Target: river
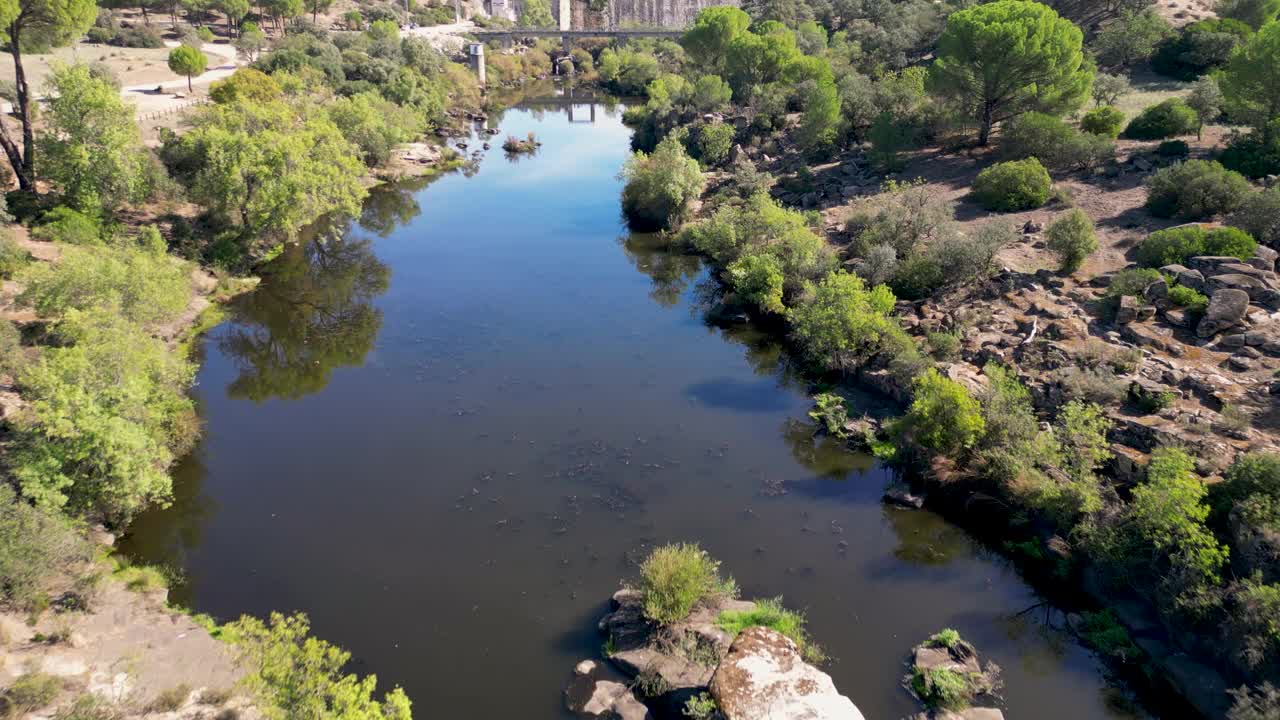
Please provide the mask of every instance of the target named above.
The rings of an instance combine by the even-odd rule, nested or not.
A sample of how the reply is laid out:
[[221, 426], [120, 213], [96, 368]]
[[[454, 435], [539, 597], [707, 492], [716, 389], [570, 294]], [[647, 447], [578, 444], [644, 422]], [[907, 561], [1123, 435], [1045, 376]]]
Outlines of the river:
[[[943, 627], [954, 627], [1003, 668], [1005, 708], [1011, 718], [1083, 720], [1134, 716], [1089, 653], [1024, 610], [1039, 600], [1008, 563], [932, 513], [887, 507], [879, 499], [889, 474], [869, 459], [811, 440], [806, 389], [775, 342], [748, 327], [720, 329], [703, 321], [708, 282], [696, 258], [668, 253], [650, 237], [629, 237], [620, 218], [618, 172], [629, 148], [619, 109], [577, 107], [572, 124], [562, 108], [509, 110], [477, 170], [377, 190], [359, 221], [285, 253], [268, 268], [260, 288], [231, 305], [229, 318], [202, 339], [196, 394], [207, 431], [200, 446], [177, 467], [174, 506], [141, 516], [122, 546], [126, 554], [180, 571], [172, 599], [223, 620], [275, 610], [307, 611], [317, 634], [353, 651], [356, 669], [407, 689], [421, 717], [562, 719], [561, 690], [575, 662], [601, 652], [595, 621], [649, 546], [668, 541], [697, 541], [723, 562], [748, 597], [776, 596], [807, 614], [811, 632], [834, 659], [827, 670], [870, 720], [900, 718], [917, 709], [901, 684], [910, 647]], [[532, 131], [545, 143], [537, 156], [508, 159], [500, 138]]]

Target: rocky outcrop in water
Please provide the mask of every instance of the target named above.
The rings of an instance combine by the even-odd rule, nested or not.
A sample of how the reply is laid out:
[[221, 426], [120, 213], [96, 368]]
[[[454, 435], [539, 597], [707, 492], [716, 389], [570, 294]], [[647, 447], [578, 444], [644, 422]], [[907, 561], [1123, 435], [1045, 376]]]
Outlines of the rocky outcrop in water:
[[[723, 611], [747, 612], [756, 608], [753, 602], [722, 598], [695, 609], [685, 621], [663, 626], [648, 621], [643, 614], [642, 595], [637, 590], [623, 589], [613, 595], [610, 611], [598, 623], [610, 665], [623, 675], [623, 680], [613, 679], [601, 664], [591, 660], [580, 662], [565, 695], [568, 708], [586, 717], [610, 717], [609, 711], [628, 720], [648, 717], [684, 720], [687, 703], [715, 701], [720, 711], [712, 717], [728, 720], [864, 720], [850, 699], [839, 694], [828, 674], [805, 662], [796, 643], [772, 629], [752, 627], [735, 637], [717, 625], [716, 620]], [[639, 699], [643, 700], [651, 715], [638, 714]]]
[[751, 627], [743, 631], [732, 644], [726, 656], [714, 672], [709, 690], [726, 720], [863, 720], [863, 716], [850, 699], [839, 693], [829, 675], [804, 661], [795, 643], [777, 631], [762, 627]]

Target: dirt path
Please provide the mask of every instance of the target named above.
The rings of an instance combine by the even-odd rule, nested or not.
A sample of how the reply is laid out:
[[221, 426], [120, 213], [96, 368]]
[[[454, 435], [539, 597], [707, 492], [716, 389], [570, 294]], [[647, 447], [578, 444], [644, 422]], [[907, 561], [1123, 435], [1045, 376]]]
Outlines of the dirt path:
[[[180, 77], [158, 83], [149, 83], [125, 86], [121, 91], [122, 96], [135, 104], [140, 119], [183, 108], [196, 102], [189, 96], [187, 79]], [[202, 88], [216, 81], [228, 77], [245, 64], [232, 46], [206, 42], [200, 49], [207, 55], [222, 59], [222, 63], [191, 79], [191, 87]], [[170, 47], [176, 47], [179, 43], [171, 41], [165, 43]]]

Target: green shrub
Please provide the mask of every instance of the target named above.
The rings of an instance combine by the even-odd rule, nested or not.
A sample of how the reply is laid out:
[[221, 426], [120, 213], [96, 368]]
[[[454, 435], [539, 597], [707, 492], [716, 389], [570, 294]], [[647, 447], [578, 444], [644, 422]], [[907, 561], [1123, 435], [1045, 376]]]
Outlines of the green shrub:
[[400, 688], [395, 688], [380, 699], [373, 697], [377, 684], [376, 676], [342, 675], [350, 659], [350, 653], [309, 635], [309, 623], [305, 615], [284, 616], [273, 612], [268, 623], [246, 616], [224, 626], [222, 637], [230, 642], [239, 654], [242, 667], [247, 671], [246, 684], [256, 697], [269, 720], [290, 720], [294, 718], [330, 718], [334, 720], [411, 720], [410, 701]]
[[65, 206], [59, 206], [48, 211], [40, 218], [40, 223], [33, 228], [32, 235], [37, 239], [74, 245], [102, 245], [100, 225], [95, 219]]
[[1057, 117], [1038, 113], [1028, 113], [1012, 120], [1001, 131], [1000, 141], [1003, 156], [1012, 159], [1036, 158], [1047, 167], [1057, 169], [1087, 169], [1098, 165], [1114, 157], [1115, 152], [1114, 145], [1108, 138], [1078, 130]]
[[1238, 172], [1250, 178], [1263, 178], [1269, 175], [1280, 174], [1280, 121], [1271, 121], [1271, 137], [1269, 141], [1264, 139], [1264, 135], [1256, 130], [1231, 137], [1226, 148], [1218, 159], [1227, 168]]
[[1125, 124], [1125, 116], [1123, 112], [1113, 106], [1101, 106], [1086, 112], [1081, 119], [1081, 129], [1088, 133], [1110, 138], [1118, 137]]
[[782, 597], [777, 598], [756, 600], [754, 609], [747, 611], [722, 611], [716, 619], [716, 625], [735, 637], [748, 627], [767, 627], [779, 632], [796, 643], [806, 661], [816, 664], [820, 663], [825, 659], [825, 655], [819, 647], [813, 643], [805, 629], [805, 619], [803, 614], [786, 609], [782, 604]]
[[1261, 243], [1269, 247], [1280, 247], [1280, 185], [1256, 193], [1252, 193], [1247, 196], [1238, 210], [1227, 219], [1230, 225], [1241, 229]]
[[138, 248], [66, 247], [57, 262], [32, 264], [20, 276], [26, 287], [19, 300], [32, 307], [43, 317], [56, 318], [73, 309], [83, 310], [98, 307], [111, 307], [133, 322], [162, 323], [176, 318], [187, 309], [192, 291], [190, 264], [167, 255], [156, 255]]
[[913, 690], [927, 706], [952, 710], [963, 710], [970, 705], [975, 695], [971, 682], [964, 674], [945, 668], [930, 668], [915, 671], [911, 681]]
[[1167, 391], [1151, 392], [1135, 384], [1130, 389], [1131, 396], [1141, 411], [1146, 414], [1154, 414], [1172, 405], [1176, 401], [1176, 396], [1173, 392]]
[[1171, 158], [1186, 159], [1190, 154], [1190, 147], [1185, 141], [1179, 140], [1167, 140], [1160, 143], [1157, 147], [1155, 151], [1158, 156], [1165, 158]]
[[1215, 256], [1230, 256], [1245, 260], [1252, 258], [1258, 244], [1245, 232], [1233, 227], [1220, 227], [1208, 229], [1198, 225], [1191, 225], [1157, 231], [1148, 236], [1138, 247], [1136, 258], [1139, 264], [1151, 268], [1172, 264], [1183, 264], [1193, 257], [1206, 255]]
[[664, 624], [672, 624], [683, 620], [701, 603], [723, 596], [736, 595], [736, 587], [731, 579], [722, 579], [719, 572], [720, 564], [696, 544], [678, 543], [656, 547], [640, 566], [640, 590], [643, 596], [644, 615], [650, 620]]
[[1143, 540], [1156, 550], [1164, 553], [1173, 569], [1187, 586], [1219, 582], [1221, 568], [1227, 560], [1227, 552], [1205, 525], [1209, 510], [1204, 501], [1207, 491], [1204, 483], [1193, 472], [1195, 462], [1184, 450], [1171, 448], [1159, 448], [1154, 451], [1147, 469], [1147, 481], [1133, 490], [1129, 510], [1131, 525]]
[[69, 506], [74, 512], [114, 520], [125, 519], [151, 502], [167, 500], [172, 489], [168, 468], [174, 457], [192, 446], [197, 427], [192, 400], [186, 394], [193, 377], [193, 366], [113, 310], [101, 309], [86, 313], [73, 310], [56, 326], [61, 346], [50, 347], [19, 377], [25, 398], [30, 402], [30, 412], [20, 428], [17, 445], [11, 454], [12, 471], [24, 495], [43, 507]]
[[698, 163], [687, 155], [682, 144], [674, 136], [662, 140], [651, 155], [640, 152], [634, 153], [624, 166], [621, 175], [626, 182], [622, 196], [623, 209], [634, 226], [643, 229], [675, 228], [685, 217], [690, 203], [700, 195], [704, 182]]
[[1110, 298], [1117, 298], [1123, 296], [1133, 296], [1138, 297], [1142, 296], [1148, 286], [1152, 283], [1162, 279], [1160, 271], [1150, 268], [1133, 268], [1119, 271], [1111, 278], [1106, 295]]
[[1226, 169], [1215, 161], [1189, 160], [1158, 170], [1148, 181], [1150, 190], [1146, 206], [1149, 212], [1158, 217], [1174, 217], [1185, 220], [1194, 220], [1210, 217], [1222, 213], [1229, 213], [1239, 208], [1252, 190], [1247, 180], [1240, 174]]
[[927, 646], [945, 648], [951, 649], [961, 642], [961, 637], [958, 631], [951, 628], [945, 628], [930, 637], [926, 643]]
[[1061, 270], [1070, 273], [1078, 269], [1087, 257], [1098, 249], [1098, 243], [1092, 220], [1082, 210], [1074, 209], [1069, 211], [1050, 225], [1046, 232], [1047, 248], [1059, 257]]
[[1124, 131], [1124, 137], [1139, 140], [1154, 140], [1185, 135], [1194, 134], [1199, 126], [1197, 113], [1180, 98], [1171, 98], [1146, 108], [1128, 124]]
[[853, 369], [864, 358], [878, 349], [886, 337], [899, 326], [890, 314], [896, 302], [892, 292], [882, 285], [868, 290], [858, 276], [836, 271], [823, 279], [810, 297], [789, 310], [793, 336], [807, 358], [818, 366], [828, 369]]
[[1167, 38], [1159, 45], [1152, 60], [1152, 66], [1158, 73], [1186, 81], [1190, 81], [1226, 63], [1239, 43], [1252, 34], [1252, 28], [1237, 20], [1226, 18], [1212, 18], [1193, 23]]
[[5, 605], [22, 610], [30, 609], [42, 598], [46, 584], [58, 575], [73, 572], [92, 555], [89, 546], [63, 518], [36, 508], [16, 496], [9, 484], [0, 483], [0, 600]]
[[7, 374], [15, 379], [27, 364], [27, 355], [26, 350], [23, 346], [21, 332], [15, 323], [7, 320], [0, 320], [0, 373]]
[[964, 386], [942, 375], [932, 368], [915, 380], [913, 387], [913, 400], [904, 418], [905, 423], [915, 441], [924, 447], [946, 456], [954, 456], [970, 449], [982, 438], [986, 427], [981, 405]]
[[769, 313], [783, 313], [786, 309], [783, 303], [784, 277], [781, 266], [776, 258], [770, 255], [748, 254], [730, 264], [726, 270], [727, 283], [742, 301]]
[[41, 672], [29, 672], [20, 676], [0, 694], [0, 700], [10, 716], [19, 717], [25, 713], [45, 707], [54, 701], [62, 690], [63, 684], [60, 677]]
[[169, 584], [165, 572], [154, 566], [125, 564], [115, 571], [114, 577], [122, 583], [128, 590], [141, 593], [145, 593], [166, 588]]
[[973, 193], [977, 201], [986, 209], [1005, 212], [1031, 209], [1043, 206], [1049, 197], [1051, 182], [1048, 172], [1035, 157], [1019, 161], [1003, 162], [984, 169], [977, 177], [973, 185]]
[[1225, 516], [1233, 507], [1250, 498], [1257, 497], [1267, 498], [1273, 503], [1280, 502], [1280, 454], [1256, 451], [1240, 455], [1225, 474], [1225, 481], [1214, 486], [1211, 498], [1214, 511], [1220, 518]]
[[925, 338], [930, 351], [936, 359], [943, 360], [952, 359], [959, 355], [961, 348], [961, 339], [956, 333], [948, 332], [928, 332]]
[[704, 167], [714, 167], [726, 162], [733, 147], [734, 129], [732, 125], [722, 122], [714, 122], [700, 126], [696, 134], [696, 147], [698, 159]]
[[1174, 305], [1185, 308], [1194, 313], [1203, 313], [1208, 307], [1208, 296], [1182, 285], [1174, 285], [1169, 288], [1168, 298]]
[[846, 426], [849, 421], [847, 406], [843, 397], [833, 393], [820, 393], [812, 397], [816, 406], [807, 413], [809, 417], [820, 424], [825, 432], [834, 437], [843, 438], [849, 434]]
[[17, 243], [12, 234], [6, 231], [0, 231], [0, 278], [11, 279], [23, 268], [30, 262], [30, 254]]
[[1127, 630], [1119, 621], [1116, 615], [1109, 608], [1096, 612], [1082, 612], [1083, 623], [1080, 630], [1082, 639], [1104, 657], [1115, 659], [1123, 663], [1133, 663], [1141, 657], [1141, 651], [1133, 642]]

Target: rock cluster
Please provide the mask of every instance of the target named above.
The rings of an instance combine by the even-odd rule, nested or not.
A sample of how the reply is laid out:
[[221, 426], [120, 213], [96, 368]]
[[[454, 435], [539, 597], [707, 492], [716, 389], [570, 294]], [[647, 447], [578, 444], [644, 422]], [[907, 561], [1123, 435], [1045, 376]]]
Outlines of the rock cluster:
[[684, 709], [689, 700], [707, 694], [718, 703], [719, 716], [727, 720], [799, 720], [823, 718], [830, 720], [863, 720], [852, 701], [839, 694], [828, 675], [804, 661], [795, 643], [770, 628], [748, 628], [735, 638], [715, 623], [723, 611], [750, 611], [756, 607], [752, 602], [724, 598], [696, 609], [685, 621], [660, 627], [644, 618], [641, 592], [624, 588], [613, 595], [610, 611], [599, 621], [598, 628], [605, 637], [612, 669], [591, 660], [580, 662], [565, 693], [566, 705], [583, 717], [621, 717], [627, 720], [650, 718], [685, 718]]

